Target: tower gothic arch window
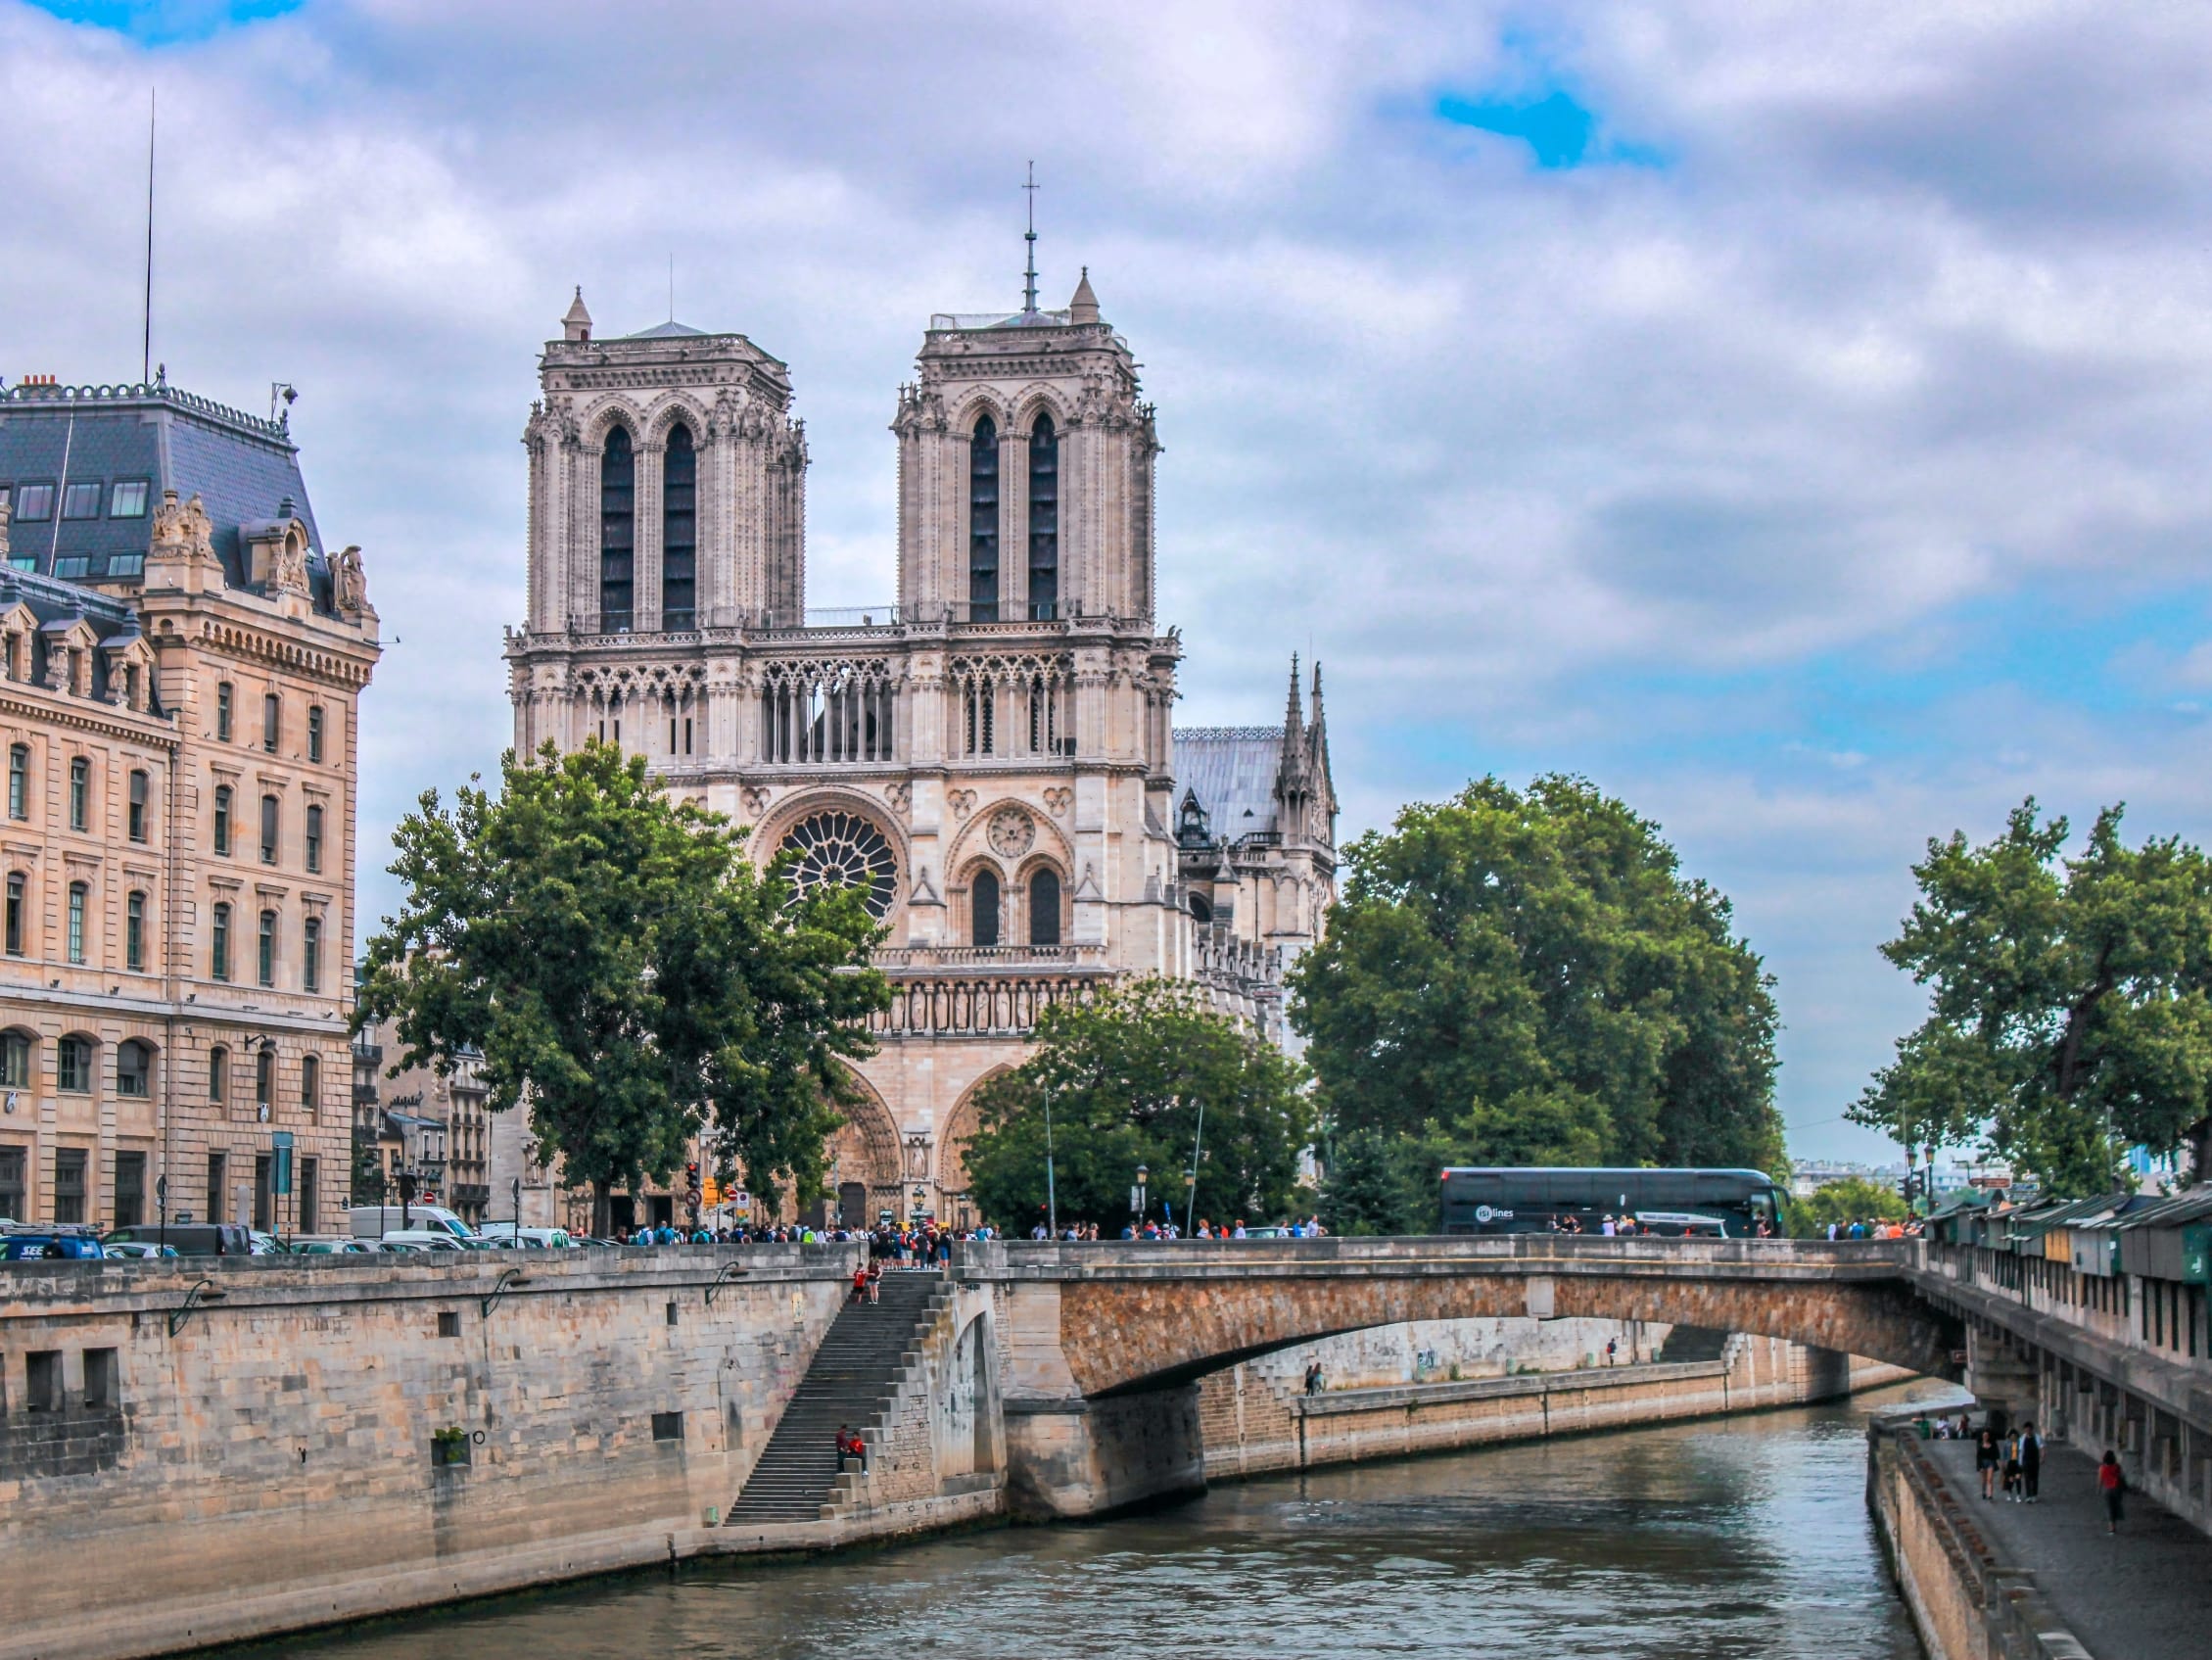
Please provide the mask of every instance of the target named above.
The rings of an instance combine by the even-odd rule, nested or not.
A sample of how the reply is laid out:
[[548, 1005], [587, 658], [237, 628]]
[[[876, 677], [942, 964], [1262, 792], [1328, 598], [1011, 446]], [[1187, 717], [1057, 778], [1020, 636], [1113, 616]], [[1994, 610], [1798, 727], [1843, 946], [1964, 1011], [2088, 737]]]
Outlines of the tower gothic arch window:
[[696, 452], [689, 428], [678, 423], [669, 434], [664, 460], [663, 491], [663, 542], [662, 627], [668, 630], [688, 630], [695, 625]]
[[1049, 868], [1039, 868], [1029, 880], [1029, 926], [1030, 944], [1037, 946], [1059, 946], [1061, 942], [1061, 881], [1057, 872]]
[[633, 626], [634, 606], [635, 496], [635, 454], [632, 437], [626, 427], [617, 425], [609, 430], [602, 452], [600, 473], [601, 555], [600, 625], [602, 632], [625, 632]]
[[969, 520], [970, 534], [969, 588], [970, 622], [995, 622], [999, 620], [1000, 519], [998, 428], [992, 415], [980, 416], [972, 432], [969, 450]]
[[796, 855], [789, 876], [802, 894], [824, 884], [863, 888], [866, 907], [878, 921], [889, 914], [895, 898], [896, 857], [881, 830], [860, 814], [833, 810], [815, 813], [799, 822], [786, 834], [778, 851]]
[[970, 883], [971, 905], [971, 943], [981, 948], [1000, 944], [1001, 926], [1001, 886], [998, 876], [987, 868], [976, 870]]
[[1050, 414], [1038, 414], [1028, 444], [1028, 607], [1031, 620], [1053, 620], [1059, 612], [1058, 435]]

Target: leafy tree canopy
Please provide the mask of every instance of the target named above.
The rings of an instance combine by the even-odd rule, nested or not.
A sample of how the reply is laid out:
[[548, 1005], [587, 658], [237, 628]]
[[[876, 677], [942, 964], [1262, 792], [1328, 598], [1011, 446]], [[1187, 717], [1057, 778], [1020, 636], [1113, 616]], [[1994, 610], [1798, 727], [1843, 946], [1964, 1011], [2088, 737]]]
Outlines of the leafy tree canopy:
[[1844, 1225], [1874, 1219], [1905, 1221], [1909, 1209], [1897, 1189], [1855, 1175], [1821, 1186], [1807, 1198], [1791, 1201], [1787, 1211], [1793, 1237], [1823, 1237], [1830, 1221]]
[[404, 904], [369, 944], [354, 1026], [392, 1019], [406, 1049], [400, 1067], [430, 1062], [443, 1073], [464, 1048], [480, 1051], [490, 1109], [504, 1112], [527, 1099], [540, 1157], [563, 1159], [568, 1181], [592, 1186], [595, 1231], [605, 1231], [609, 1189], [672, 1173], [691, 1137], [706, 1132], [717, 1163], [741, 1165], [761, 1191], [788, 1178], [805, 1197], [821, 1191], [824, 1140], [838, 1122], [832, 1104], [850, 1087], [840, 1063], [871, 1051], [864, 1016], [889, 1004], [888, 986], [867, 962], [879, 931], [854, 890], [797, 894], [778, 867], [760, 876], [742, 854], [742, 831], [691, 803], [674, 803], [647, 776], [644, 760], [595, 742], [565, 756], [549, 744], [533, 760], [503, 756], [500, 793], [464, 785], [449, 812], [431, 791], [398, 829], [393, 872], [406, 885]]
[[1149, 978], [1108, 990], [1089, 1004], [1059, 1004], [1039, 1019], [1034, 1054], [1021, 1066], [988, 1082], [978, 1096], [980, 1128], [965, 1153], [971, 1191], [985, 1215], [1018, 1233], [1046, 1215], [1047, 1097], [1060, 1223], [1089, 1221], [1114, 1233], [1130, 1218], [1129, 1193], [1140, 1165], [1150, 1168], [1150, 1213], [1157, 1220], [1164, 1201], [1184, 1225], [1194, 1146], [1200, 1149], [1196, 1202], [1199, 1216], [1273, 1218], [1290, 1208], [1311, 1120], [1298, 1064], [1210, 1006], [1188, 984]]
[[1294, 971], [1292, 1020], [1311, 1039], [1308, 1055], [1339, 1136], [1360, 1128], [1394, 1136], [1440, 1135], [1459, 1162], [1731, 1165], [1775, 1170], [1783, 1161], [1781, 1125], [1772, 1101], [1776, 1011], [1760, 958], [1732, 934], [1729, 901], [1703, 881], [1683, 877], [1658, 828], [1580, 779], [1547, 775], [1522, 792], [1486, 778], [1444, 804], [1408, 806], [1389, 831], [1365, 834], [1348, 849], [1348, 877], [1326, 937]]
[[2087, 1196], [2109, 1191], [2123, 1180], [2122, 1154], [2133, 1144], [2170, 1153], [2185, 1139], [2204, 1140], [2212, 1078], [2212, 866], [2200, 850], [2171, 837], [2125, 846], [2120, 805], [2101, 811], [2078, 857], [2063, 856], [2070, 830], [2064, 817], [2041, 820], [2033, 797], [2010, 814], [2004, 833], [1983, 846], [1969, 846], [1962, 832], [1929, 843], [1926, 858], [1912, 868], [1922, 895], [1883, 955], [1930, 989], [1930, 1017], [1906, 1038], [1849, 1115], [1913, 1148], [1951, 1146], [1980, 1134], [2054, 1195]]

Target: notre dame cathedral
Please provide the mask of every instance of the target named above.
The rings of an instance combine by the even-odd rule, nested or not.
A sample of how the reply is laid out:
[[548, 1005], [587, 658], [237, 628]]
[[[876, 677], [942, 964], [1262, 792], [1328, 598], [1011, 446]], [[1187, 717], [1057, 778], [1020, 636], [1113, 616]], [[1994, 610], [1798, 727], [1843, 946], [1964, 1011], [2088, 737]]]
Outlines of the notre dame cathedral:
[[897, 602], [873, 609], [808, 611], [805, 588], [805, 438], [786, 366], [743, 336], [668, 323], [629, 336], [598, 338], [580, 293], [540, 361], [542, 396], [529, 418], [528, 624], [507, 637], [517, 748], [603, 739], [644, 756], [670, 788], [746, 824], [757, 859], [792, 850], [799, 881], [860, 883], [890, 933], [875, 957], [896, 991], [862, 1075], [869, 1097], [832, 1147], [835, 1188], [846, 1220], [921, 1213], [971, 1221], [963, 1160], [978, 1082], [1021, 1060], [1039, 1011], [1127, 975], [1183, 977], [1280, 1043], [1283, 971], [1316, 936], [1334, 892], [1336, 814], [1317, 667], [1308, 689], [1294, 659], [1281, 728], [1175, 728], [1178, 635], [1155, 622], [1153, 470], [1160, 447], [1129, 345], [1104, 318], [1086, 273], [1065, 310], [1037, 309], [1033, 277], [1021, 311], [930, 317], [913, 380], [897, 393]]

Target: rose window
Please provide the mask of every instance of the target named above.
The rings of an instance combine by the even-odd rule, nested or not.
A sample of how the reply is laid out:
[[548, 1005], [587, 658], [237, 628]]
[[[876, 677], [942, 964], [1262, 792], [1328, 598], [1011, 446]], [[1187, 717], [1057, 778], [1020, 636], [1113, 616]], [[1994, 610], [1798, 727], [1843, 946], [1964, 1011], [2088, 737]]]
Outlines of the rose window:
[[803, 893], [823, 884], [864, 888], [864, 900], [871, 914], [879, 920], [888, 915], [895, 898], [896, 856], [880, 830], [865, 817], [843, 811], [824, 811], [804, 819], [785, 835], [780, 851], [796, 854], [790, 875]]

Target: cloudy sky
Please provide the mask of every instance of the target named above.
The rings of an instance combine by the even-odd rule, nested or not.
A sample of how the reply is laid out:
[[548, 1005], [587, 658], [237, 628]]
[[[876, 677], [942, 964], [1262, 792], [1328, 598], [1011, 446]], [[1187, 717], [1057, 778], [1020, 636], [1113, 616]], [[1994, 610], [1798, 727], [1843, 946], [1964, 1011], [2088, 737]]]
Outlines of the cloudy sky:
[[[1185, 722], [1276, 720], [1290, 652], [1321, 654], [1348, 831], [1483, 773], [1583, 772], [1662, 823], [1692, 871], [1721, 885], [1780, 982], [1784, 1104], [1798, 1153], [1875, 1157], [1887, 1146], [1838, 1119], [1920, 1000], [1874, 953], [1910, 901], [1908, 865], [1930, 833], [1991, 834], [2025, 794], [2078, 817], [2124, 798], [2133, 830], [2212, 838], [2207, 527], [2212, 524], [2211, 23], [2200, 4], [2046, 0], [1600, 3], [900, 3], [507, 0], [1, 0], [0, 374], [136, 378], [146, 96], [160, 88], [162, 179], [155, 354], [184, 387], [252, 408], [296, 382], [294, 425], [325, 533], [363, 545], [389, 640], [364, 729], [363, 845], [378, 846], [417, 792], [493, 764], [508, 734], [498, 630], [521, 615], [522, 448], [536, 356], [580, 282], [603, 333], [634, 329], [678, 316], [745, 333], [791, 363], [814, 452], [809, 504], [815, 604], [883, 602], [892, 591], [893, 401], [928, 313], [1018, 301], [1022, 166], [1036, 160], [1044, 289], [1059, 304], [1084, 263], [1160, 405], [1162, 610], [1187, 639]], [[372, 859], [362, 880], [372, 916], [393, 896]]]

